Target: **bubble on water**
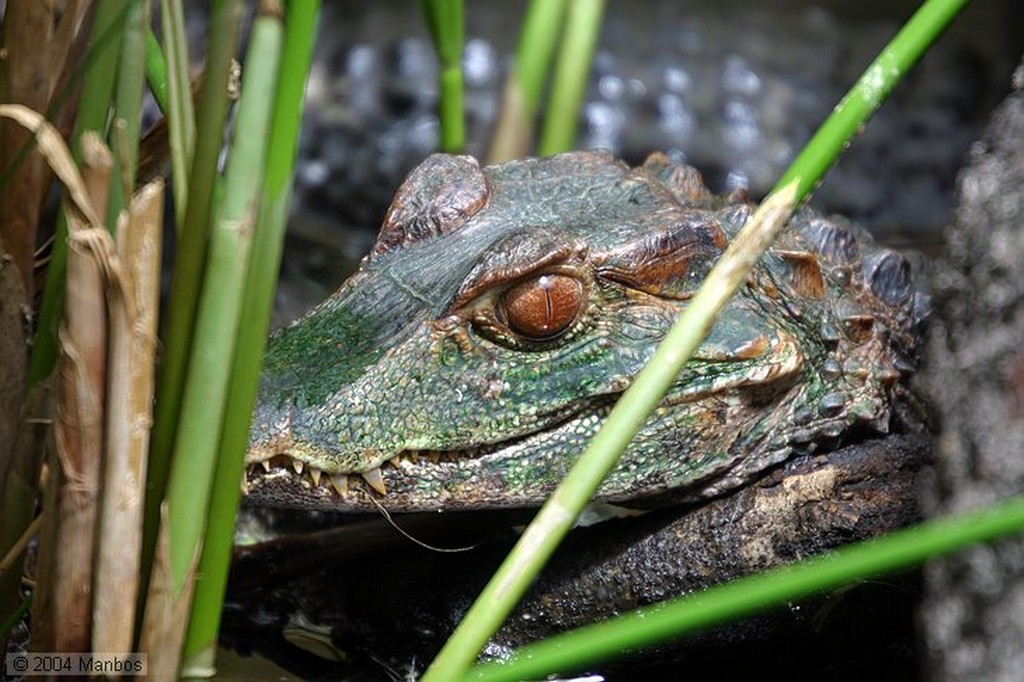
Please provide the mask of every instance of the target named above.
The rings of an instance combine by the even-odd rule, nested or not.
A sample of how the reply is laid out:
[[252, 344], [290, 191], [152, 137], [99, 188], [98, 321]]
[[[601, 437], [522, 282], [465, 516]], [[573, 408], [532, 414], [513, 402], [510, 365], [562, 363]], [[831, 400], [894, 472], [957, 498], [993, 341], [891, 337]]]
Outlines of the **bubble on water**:
[[723, 91], [750, 96], [756, 95], [761, 89], [761, 79], [751, 68], [745, 59], [736, 55], [729, 55], [723, 64], [721, 80]]
[[462, 59], [462, 64], [464, 79], [467, 86], [474, 87], [487, 85], [495, 79], [498, 69], [498, 57], [490, 43], [482, 39], [470, 39], [465, 46]]
[[608, 75], [603, 75], [598, 82], [598, 91], [603, 98], [610, 100], [617, 100], [621, 98], [625, 88], [622, 79], [616, 76]]
[[671, 93], [685, 93], [692, 87], [692, 78], [689, 72], [681, 67], [673, 66], [669, 66], [664, 69], [662, 76], [662, 80], [664, 89]]

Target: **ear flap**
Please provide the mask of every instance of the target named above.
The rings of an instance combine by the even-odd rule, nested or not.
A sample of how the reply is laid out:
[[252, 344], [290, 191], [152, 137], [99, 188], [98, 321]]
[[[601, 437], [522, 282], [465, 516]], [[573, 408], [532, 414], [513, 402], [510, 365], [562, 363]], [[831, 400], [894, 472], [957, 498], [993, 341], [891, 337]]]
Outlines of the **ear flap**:
[[827, 287], [823, 273], [817, 255], [811, 252], [776, 249], [772, 252], [781, 258], [788, 266], [790, 284], [797, 293], [807, 298], [814, 299], [821, 299], [826, 295]]
[[684, 300], [691, 297], [714, 263], [728, 245], [725, 235], [716, 223], [701, 212], [696, 212], [672, 226], [654, 231], [647, 235], [603, 256], [596, 270], [598, 276], [656, 296]]
[[654, 152], [647, 157], [642, 168], [658, 179], [662, 184], [668, 188], [679, 201], [685, 204], [704, 204], [713, 197], [705, 185], [699, 172], [691, 166], [672, 163], [664, 153]]
[[417, 241], [454, 232], [485, 205], [489, 191], [485, 174], [474, 157], [433, 154], [411, 172], [398, 190], [388, 210], [378, 238], [370, 255], [371, 258], [398, 246], [404, 246]]

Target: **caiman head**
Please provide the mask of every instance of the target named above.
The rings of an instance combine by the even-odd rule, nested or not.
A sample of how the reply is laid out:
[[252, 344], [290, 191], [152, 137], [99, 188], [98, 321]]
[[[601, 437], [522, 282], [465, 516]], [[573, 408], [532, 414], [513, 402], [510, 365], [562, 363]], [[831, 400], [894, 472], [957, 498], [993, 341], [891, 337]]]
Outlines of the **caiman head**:
[[[307, 508], [416, 510], [538, 505], [564, 475], [753, 209], [741, 196], [711, 196], [695, 171], [656, 154], [634, 169], [601, 152], [579, 152], [482, 168], [471, 157], [432, 155], [399, 188], [375, 246], [354, 275], [326, 302], [270, 338], [251, 438], [246, 483], [252, 500]], [[873, 246], [850, 226], [800, 211], [776, 247], [762, 260], [599, 491], [601, 499], [642, 502], [645, 498], [695, 498], [734, 487], [791, 454], [838, 442], [854, 432], [885, 432], [911, 369], [921, 306], [902, 256]]]

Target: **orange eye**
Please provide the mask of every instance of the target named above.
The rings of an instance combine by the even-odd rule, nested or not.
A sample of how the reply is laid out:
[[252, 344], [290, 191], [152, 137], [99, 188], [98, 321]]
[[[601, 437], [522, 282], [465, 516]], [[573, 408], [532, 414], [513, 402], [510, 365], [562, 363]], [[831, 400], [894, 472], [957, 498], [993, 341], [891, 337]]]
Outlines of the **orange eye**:
[[552, 273], [534, 277], [519, 283], [504, 292], [501, 299], [501, 306], [508, 324], [512, 330], [530, 339], [541, 340], [553, 337], [566, 330], [577, 317], [582, 307], [584, 294], [582, 284], [576, 279], [567, 275]]

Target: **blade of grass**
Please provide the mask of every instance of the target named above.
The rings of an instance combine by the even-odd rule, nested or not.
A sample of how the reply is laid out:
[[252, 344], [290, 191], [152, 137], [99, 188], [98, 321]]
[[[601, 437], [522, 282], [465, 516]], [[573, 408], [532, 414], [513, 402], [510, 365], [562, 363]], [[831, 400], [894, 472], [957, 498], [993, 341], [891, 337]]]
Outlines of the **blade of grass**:
[[244, 324], [240, 327], [215, 475], [215, 488], [199, 570], [199, 576], [185, 646], [185, 657], [197, 659], [200, 667], [212, 667], [231, 558], [235, 520], [240, 494], [239, 482], [244, 477], [244, 456], [271, 314], [277, 273], [279, 269], [296, 156], [304, 90], [312, 56], [320, 5], [318, 0], [298, 0], [288, 4], [282, 58], [268, 143], [267, 164], [259, 213], [242, 305]]
[[440, 62], [440, 96], [441, 146], [443, 151], [453, 153], [461, 151], [465, 144], [465, 127], [463, 107], [464, 82], [461, 66], [461, 58], [464, 40], [464, 0], [420, 0]]
[[536, 112], [551, 65], [559, 30], [561, 29], [566, 8], [566, 0], [534, 0], [530, 3], [524, 22], [521, 39], [516, 52], [515, 74], [524, 94], [524, 101], [531, 116]]
[[189, 362], [167, 496], [170, 579], [172, 596], [180, 595], [193, 577], [189, 570], [203, 540], [227, 392], [241, 314], [241, 304], [258, 200], [257, 191], [262, 181], [272, 96], [276, 83], [281, 43], [281, 5], [274, 0], [262, 0], [252, 31], [234, 137], [225, 178], [225, 191], [216, 226], [212, 232], [208, 263], [200, 298], [192, 355]]
[[572, 149], [575, 144], [579, 113], [598, 36], [605, 3], [605, 0], [570, 0], [563, 39], [557, 62], [552, 84], [549, 104], [544, 120], [537, 153], [544, 156]]
[[181, 235], [187, 209], [188, 187], [188, 170], [191, 166], [195, 140], [195, 113], [193, 109], [191, 86], [189, 76], [189, 59], [184, 17], [181, 0], [161, 0], [161, 15], [163, 22], [163, 35], [168, 55], [168, 95], [169, 105], [168, 114], [172, 173], [175, 180], [173, 191], [177, 234]]
[[1017, 498], [992, 507], [954, 517], [924, 523], [874, 539], [851, 545], [792, 564], [739, 579], [616, 617], [604, 622], [577, 629], [519, 649], [506, 661], [480, 665], [463, 679], [491, 682], [536, 679], [555, 673], [565, 674], [584, 665], [589, 665], [727, 621], [761, 612], [859, 580], [917, 565], [929, 559], [1024, 530], [1024, 498]]
[[514, 63], [509, 73], [503, 94], [501, 110], [488, 154], [488, 163], [500, 163], [525, 155], [534, 132], [536, 114], [550, 68], [558, 36], [563, 24], [566, 5], [566, 0], [531, 0], [524, 21]]
[[216, 0], [212, 6], [209, 33], [209, 47], [202, 91], [197, 114], [197, 137], [189, 182], [190, 190], [184, 225], [174, 265], [163, 343], [162, 364], [159, 372], [147, 483], [143, 558], [144, 566], [149, 566], [156, 544], [160, 513], [159, 508], [164, 495], [178, 420], [208, 242], [214, 190], [218, 178], [217, 165], [221, 150], [229, 103], [228, 87], [244, 8], [242, 0]]
[[[520, 598], [605, 476], [613, 468], [625, 447], [661, 398], [713, 322], [713, 317], [724, 303], [717, 298], [722, 292], [728, 298], [743, 279], [728, 281], [727, 274], [744, 275], [771, 242], [770, 228], [761, 237], [752, 232], [760, 213], [767, 211], [784, 222], [795, 205], [803, 198], [900, 78], [917, 60], [968, 0], [928, 0], [874, 61], [810, 142], [814, 150], [800, 155], [794, 163], [796, 170], [784, 173], [785, 182], [769, 196], [713, 268], [690, 305], [677, 320], [649, 362], [615, 406], [597, 435], [504, 561], [423, 677], [424, 682], [459, 678]], [[743, 263], [731, 263], [733, 253], [750, 245], [761, 249]], [[846, 106], [852, 106], [859, 116], [847, 113]], [[695, 340], [690, 335], [691, 329], [701, 331]], [[590, 473], [575, 473], [580, 469], [591, 469]]]
[[143, 0], [130, 0], [127, 8], [122, 35], [121, 56], [119, 60], [111, 146], [114, 151], [114, 173], [110, 188], [106, 218], [108, 229], [113, 235], [116, 231], [117, 222], [126, 201], [132, 194], [137, 163], [141, 121], [141, 107], [145, 76], [146, 37], [148, 32], [150, 2]]
[[145, 71], [147, 83], [156, 103], [162, 114], [167, 115], [170, 107], [169, 99], [168, 70], [167, 62], [159, 42], [153, 32], [149, 29], [146, 36], [146, 54]]

